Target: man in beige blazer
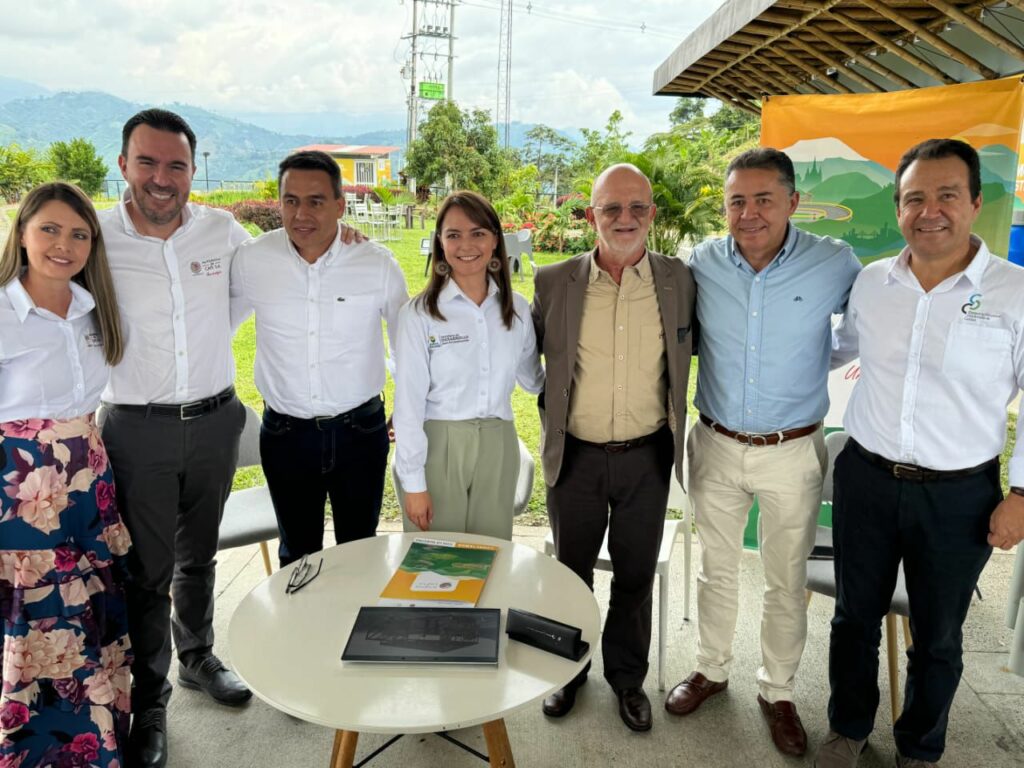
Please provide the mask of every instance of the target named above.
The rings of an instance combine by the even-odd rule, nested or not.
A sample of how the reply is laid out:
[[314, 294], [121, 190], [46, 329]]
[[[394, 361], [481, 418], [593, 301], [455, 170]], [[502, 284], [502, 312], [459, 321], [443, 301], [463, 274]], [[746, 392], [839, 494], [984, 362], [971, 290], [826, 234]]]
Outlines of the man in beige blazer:
[[[651, 729], [651, 707], [642, 686], [648, 669], [652, 590], [672, 468], [682, 478], [687, 388], [692, 346], [691, 321], [696, 286], [683, 261], [646, 250], [646, 237], [656, 212], [649, 180], [633, 165], [610, 166], [596, 178], [586, 217], [598, 236], [595, 250], [538, 270], [532, 311], [540, 350], [545, 357], [546, 385], [539, 399], [542, 428], [542, 457], [547, 490], [547, 506], [558, 558], [592, 587], [594, 566], [607, 529], [613, 572], [610, 602], [602, 640], [604, 675], [617, 694], [621, 719], [634, 731]], [[578, 688], [585, 682], [587, 671], [544, 701], [543, 712], [552, 717], [564, 716], [572, 709]]]

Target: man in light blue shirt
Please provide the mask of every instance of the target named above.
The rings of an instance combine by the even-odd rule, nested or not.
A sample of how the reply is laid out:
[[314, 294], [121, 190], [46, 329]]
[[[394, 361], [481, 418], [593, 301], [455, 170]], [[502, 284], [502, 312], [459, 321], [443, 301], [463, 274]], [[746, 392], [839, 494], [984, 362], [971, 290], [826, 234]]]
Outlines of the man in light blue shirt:
[[738, 605], [738, 569], [748, 512], [756, 496], [760, 511], [759, 541], [766, 582], [761, 638], [762, 665], [758, 671], [759, 705], [769, 725], [774, 745], [785, 754], [799, 756], [806, 751], [806, 736], [793, 702], [794, 679], [806, 638], [806, 561], [813, 544], [826, 458], [821, 422], [828, 409], [827, 381], [831, 344], [831, 315], [843, 312], [860, 263], [847, 243], [801, 231], [789, 222], [799, 203], [792, 160], [777, 149], [761, 148], [742, 153], [728, 165], [724, 196], [730, 235], [699, 244], [689, 263], [698, 286], [697, 305], [699, 360], [696, 402], [701, 417], [689, 436], [690, 478], [702, 555], [698, 586], [699, 635], [696, 670], [669, 693], [665, 706], [672, 714], [690, 715], [710, 696], [727, 688]]

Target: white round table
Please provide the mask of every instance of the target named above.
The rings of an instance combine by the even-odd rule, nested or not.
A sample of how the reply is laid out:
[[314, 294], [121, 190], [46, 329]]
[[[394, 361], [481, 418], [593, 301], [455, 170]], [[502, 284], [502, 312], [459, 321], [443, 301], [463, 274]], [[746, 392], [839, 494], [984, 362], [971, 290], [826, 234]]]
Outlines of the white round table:
[[[275, 708], [306, 721], [337, 729], [331, 766], [352, 766], [359, 732], [390, 733], [440, 732], [483, 724], [491, 765], [514, 766], [502, 717], [561, 688], [583, 669], [591, 654], [574, 662], [508, 639], [504, 634], [505, 608], [516, 607], [579, 627], [593, 650], [599, 638], [600, 618], [595, 597], [581, 580], [561, 563], [527, 546], [483, 536], [429, 532], [383, 535], [324, 549], [322, 570], [317, 578], [292, 596], [284, 593], [292, 567], [282, 568], [251, 591], [241, 602], [230, 620], [228, 639], [233, 668], [257, 696]], [[360, 607], [375, 605], [381, 591], [399, 565], [413, 539], [423, 536], [493, 545], [499, 548], [478, 606], [503, 609], [498, 667], [350, 663], [339, 660]], [[309, 558], [315, 568], [319, 555]]]

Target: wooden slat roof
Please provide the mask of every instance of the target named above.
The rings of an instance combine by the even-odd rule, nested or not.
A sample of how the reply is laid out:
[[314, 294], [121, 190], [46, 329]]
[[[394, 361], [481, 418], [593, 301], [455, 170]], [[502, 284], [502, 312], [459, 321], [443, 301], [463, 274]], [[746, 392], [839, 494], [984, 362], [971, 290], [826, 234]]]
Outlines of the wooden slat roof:
[[653, 92], [657, 95], [712, 97], [747, 111], [759, 112], [762, 95], [881, 92], [998, 78], [1024, 71], [1024, 0], [819, 0], [728, 0], [678, 47], [655, 72]]

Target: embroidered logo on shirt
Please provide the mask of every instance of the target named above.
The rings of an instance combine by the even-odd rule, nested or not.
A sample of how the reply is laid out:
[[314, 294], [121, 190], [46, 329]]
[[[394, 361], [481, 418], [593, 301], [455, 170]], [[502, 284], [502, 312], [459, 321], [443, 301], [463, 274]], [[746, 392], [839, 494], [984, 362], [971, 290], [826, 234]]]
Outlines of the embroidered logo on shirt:
[[976, 293], [969, 296], [968, 302], [961, 306], [962, 313], [967, 314], [970, 312], [975, 312], [980, 309], [982, 294]]
[[470, 339], [469, 335], [453, 333], [455, 334], [443, 334], [439, 336], [431, 335], [428, 336], [428, 349], [437, 349], [446, 345], [468, 343]]
[[97, 332], [89, 332], [84, 335], [85, 346], [88, 348], [93, 348], [102, 347], [103, 343], [101, 334]]
[[803, 297], [798, 295], [793, 298], [794, 303], [795, 302], [801, 302], [803, 301]]
[[210, 277], [222, 275], [222, 261], [220, 257], [213, 257], [199, 261], [197, 260], [190, 262], [189, 267], [190, 271], [193, 276], [205, 276]]

